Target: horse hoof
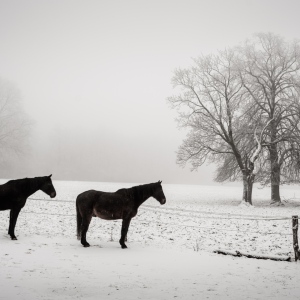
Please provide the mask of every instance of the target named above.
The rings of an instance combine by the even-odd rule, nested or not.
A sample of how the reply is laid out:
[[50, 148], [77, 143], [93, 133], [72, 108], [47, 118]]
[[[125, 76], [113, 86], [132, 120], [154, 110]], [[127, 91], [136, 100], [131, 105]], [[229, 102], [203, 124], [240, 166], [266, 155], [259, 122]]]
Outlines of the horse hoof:
[[17, 240], [17, 238], [15, 237], [11, 237], [11, 240]]
[[121, 249], [126, 249], [128, 247], [125, 245], [120, 246], [123, 248]]
[[87, 243], [87, 244], [82, 245], [85, 247], [90, 247], [90, 244]]

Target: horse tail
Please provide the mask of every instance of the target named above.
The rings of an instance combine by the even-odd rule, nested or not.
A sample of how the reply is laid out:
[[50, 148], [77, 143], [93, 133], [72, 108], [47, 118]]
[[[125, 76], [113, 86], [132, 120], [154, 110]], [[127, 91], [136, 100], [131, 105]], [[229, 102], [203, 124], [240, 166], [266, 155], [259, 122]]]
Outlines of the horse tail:
[[82, 218], [81, 214], [79, 210], [78, 203], [78, 198], [77, 196], [76, 203], [76, 210], [77, 226], [77, 239], [80, 240], [81, 236], [81, 230]]

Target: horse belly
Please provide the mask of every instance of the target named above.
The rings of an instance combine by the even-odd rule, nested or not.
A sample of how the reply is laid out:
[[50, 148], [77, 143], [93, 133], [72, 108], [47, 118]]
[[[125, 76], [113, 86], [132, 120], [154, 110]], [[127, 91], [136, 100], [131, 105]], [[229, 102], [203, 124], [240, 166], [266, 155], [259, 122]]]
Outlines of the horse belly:
[[106, 210], [102, 210], [98, 211], [94, 209], [93, 211], [93, 215], [102, 219], [107, 220], [111, 220], [122, 219], [122, 212], [111, 212]]
[[1, 197], [0, 195], [0, 211], [11, 209], [18, 204], [16, 200], [15, 199], [11, 199], [7, 197]]
[[0, 203], [0, 211], [7, 210], [12, 208], [9, 202], [4, 202], [6, 203]]

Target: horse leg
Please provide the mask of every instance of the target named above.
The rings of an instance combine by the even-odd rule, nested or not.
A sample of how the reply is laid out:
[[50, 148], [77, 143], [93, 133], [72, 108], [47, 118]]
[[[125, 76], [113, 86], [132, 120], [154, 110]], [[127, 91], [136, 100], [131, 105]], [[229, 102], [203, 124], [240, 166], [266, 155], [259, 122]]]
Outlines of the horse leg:
[[90, 223], [92, 218], [92, 214], [88, 214], [84, 216], [83, 216], [82, 220], [81, 229], [81, 244], [85, 247], [89, 247], [90, 245], [86, 240], [86, 234], [88, 230], [89, 226]]
[[9, 226], [8, 233], [11, 237], [12, 240], [17, 240], [17, 239], [14, 232], [18, 216], [21, 209], [22, 208], [13, 208], [12, 210], [11, 208], [10, 215]]
[[127, 234], [131, 219], [132, 218], [124, 218], [122, 222], [121, 237], [119, 242], [122, 248], [123, 249], [127, 248], [127, 247], [125, 243], [125, 238], [127, 238]]

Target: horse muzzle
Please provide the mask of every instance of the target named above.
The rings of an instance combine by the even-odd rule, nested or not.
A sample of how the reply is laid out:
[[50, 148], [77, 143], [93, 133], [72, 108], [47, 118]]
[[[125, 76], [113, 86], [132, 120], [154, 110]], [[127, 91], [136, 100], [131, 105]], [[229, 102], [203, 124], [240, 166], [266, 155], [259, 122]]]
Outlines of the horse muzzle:
[[160, 204], [162, 205], [166, 203], [166, 199], [165, 198], [161, 200]]
[[56, 197], [56, 192], [52, 192], [50, 195], [51, 199], [52, 198]]

